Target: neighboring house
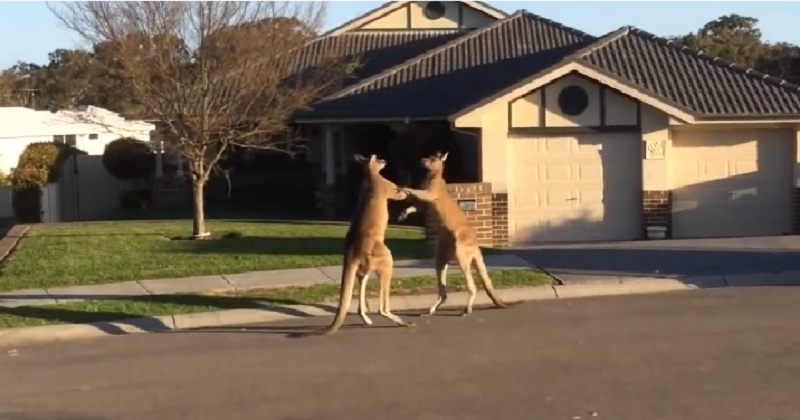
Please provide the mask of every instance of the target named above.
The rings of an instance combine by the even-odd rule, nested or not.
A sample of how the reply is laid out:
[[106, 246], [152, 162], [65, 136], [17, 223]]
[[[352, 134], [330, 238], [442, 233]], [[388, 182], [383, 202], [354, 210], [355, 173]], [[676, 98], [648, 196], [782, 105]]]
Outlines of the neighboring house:
[[[0, 107], [0, 121], [4, 121], [0, 129], [0, 169], [8, 173], [16, 167], [20, 155], [29, 144], [41, 142], [58, 142], [70, 145], [81, 151], [66, 163], [58, 183], [49, 185], [43, 192], [42, 221], [51, 222], [102, 219], [113, 213], [120, 205], [119, 193], [132, 187], [132, 182], [117, 180], [106, 171], [102, 163], [102, 155], [107, 144], [122, 137], [130, 137], [149, 142], [151, 133], [156, 125], [140, 121], [129, 121], [110, 111], [92, 105], [69, 110], [64, 110], [54, 113], [19, 107]], [[3, 191], [0, 195], [0, 218], [13, 215], [9, 191]]]
[[[480, 2], [396, 2], [387, 3], [334, 29], [308, 45], [298, 58], [312, 64], [314, 55], [330, 44], [363, 58], [362, 72], [345, 88], [315, 103], [310, 110], [298, 115], [295, 122], [313, 127], [320, 135], [310, 146], [309, 160], [319, 162], [325, 174], [317, 195], [321, 207], [330, 209], [330, 201], [354, 201], [352, 196], [342, 196], [353, 151], [380, 151], [391, 163], [407, 141], [418, 154], [431, 150], [404, 133], [446, 126], [455, 138], [448, 144], [459, 153], [446, 164], [462, 169], [461, 183], [451, 188], [459, 199], [477, 228], [482, 243], [499, 245], [528, 243], [643, 239], [661, 227], [670, 238], [777, 235], [800, 233], [800, 87], [695, 51], [627, 25], [599, 38], [522, 10], [509, 16]], [[418, 158], [405, 160], [405, 165], [418, 166]], [[370, 141], [386, 143], [391, 145], [371, 148]]]
[[131, 137], [150, 142], [150, 132], [155, 129], [155, 125], [139, 121], [129, 121], [110, 111], [92, 106], [74, 109], [55, 112], [39, 111], [22, 107], [0, 107], [0, 120], [4, 123], [0, 127], [0, 169], [7, 173], [16, 167], [20, 154], [31, 143], [54, 141], [71, 145], [89, 155], [102, 155], [107, 144], [121, 137]]

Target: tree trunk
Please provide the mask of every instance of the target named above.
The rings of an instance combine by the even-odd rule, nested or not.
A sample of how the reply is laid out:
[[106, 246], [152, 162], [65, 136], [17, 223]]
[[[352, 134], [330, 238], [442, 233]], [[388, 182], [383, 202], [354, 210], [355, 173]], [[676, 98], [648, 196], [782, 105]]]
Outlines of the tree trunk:
[[204, 208], [204, 182], [200, 179], [193, 179], [193, 235], [193, 239], [206, 239], [210, 236], [210, 232], [206, 232]]

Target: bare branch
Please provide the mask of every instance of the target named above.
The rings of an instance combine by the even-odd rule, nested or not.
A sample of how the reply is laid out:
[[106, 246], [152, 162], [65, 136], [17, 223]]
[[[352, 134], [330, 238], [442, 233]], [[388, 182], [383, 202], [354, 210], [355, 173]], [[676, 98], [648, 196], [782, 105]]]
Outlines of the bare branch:
[[245, 1], [213, 2], [113, 1], [109, 2], [71, 2], [47, 4], [61, 23], [93, 44], [108, 45], [116, 62], [132, 85], [136, 98], [149, 115], [140, 116], [159, 120], [169, 140], [164, 146], [188, 160], [194, 182], [205, 182], [223, 156], [232, 146], [295, 152], [301, 139], [290, 127], [290, 117], [342, 83], [354, 66], [351, 59], [336, 51], [319, 52], [312, 65], [302, 64], [294, 53], [308, 44], [322, 26], [326, 7], [324, 2], [249, 2]]

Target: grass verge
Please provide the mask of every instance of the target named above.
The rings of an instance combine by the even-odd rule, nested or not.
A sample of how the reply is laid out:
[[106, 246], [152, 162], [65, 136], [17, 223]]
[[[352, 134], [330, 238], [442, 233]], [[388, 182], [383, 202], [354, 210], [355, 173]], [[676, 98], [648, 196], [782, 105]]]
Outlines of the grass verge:
[[[268, 289], [212, 294], [186, 294], [131, 297], [109, 300], [101, 300], [52, 305], [30, 306], [14, 308], [0, 308], [0, 328], [9, 328], [55, 324], [101, 322], [140, 317], [183, 314], [233, 309], [262, 308], [267, 305], [319, 304], [338, 300], [339, 286], [332, 283], [306, 287], [298, 287], [279, 289]], [[548, 285], [552, 283], [551, 278], [539, 270], [498, 270], [489, 272], [496, 288]], [[392, 295], [435, 293], [435, 278], [431, 276], [421, 276], [393, 280]], [[453, 292], [465, 290], [465, 281], [461, 274], [448, 276], [448, 291]], [[370, 295], [375, 296], [377, 292], [377, 281], [373, 280], [369, 286]], [[480, 289], [480, 281], [476, 280]]]
[[[341, 264], [343, 240], [347, 229], [347, 225], [316, 223], [278, 223], [259, 221], [231, 221], [213, 220], [208, 222], [208, 229], [213, 235], [212, 239], [199, 241], [175, 239], [191, 233], [191, 220], [169, 220], [165, 221], [137, 221], [87, 222], [34, 226], [0, 267], [0, 292], [16, 290], [110, 283], [134, 280], [172, 278], [335, 265]], [[423, 232], [417, 228], [389, 228], [386, 241], [396, 260], [430, 258], [432, 248], [425, 242]]]

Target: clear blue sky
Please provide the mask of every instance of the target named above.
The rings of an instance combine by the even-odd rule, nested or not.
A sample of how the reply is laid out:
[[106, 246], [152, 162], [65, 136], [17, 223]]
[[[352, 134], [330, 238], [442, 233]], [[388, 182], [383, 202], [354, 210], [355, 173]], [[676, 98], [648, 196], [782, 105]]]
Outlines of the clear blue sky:
[[[797, 29], [797, 18], [800, 14], [800, 2], [702, 2], [698, 1], [662, 2], [638, 1], [634, 2], [510, 1], [488, 2], [494, 6], [510, 13], [519, 9], [524, 9], [595, 35], [603, 34], [624, 25], [633, 25], [661, 36], [687, 33], [698, 28], [708, 21], [725, 14], [735, 13], [758, 18], [760, 27], [767, 41], [787, 41], [800, 45], [800, 33]], [[52, 16], [45, 2], [0, 2], [0, 62], [0, 68], [7, 68], [19, 60], [41, 63], [46, 61], [47, 53], [57, 48], [73, 48], [80, 45], [78, 38], [63, 28]], [[329, 4], [327, 28], [335, 26], [383, 3], [372, 1], [336, 1]]]

